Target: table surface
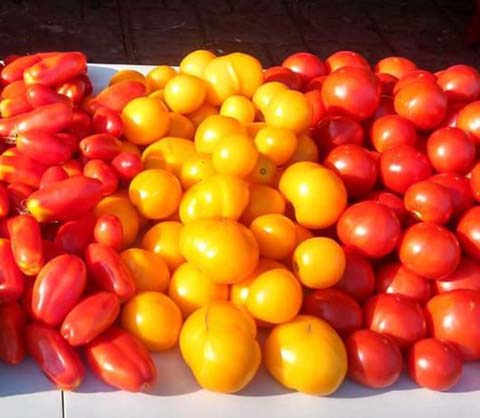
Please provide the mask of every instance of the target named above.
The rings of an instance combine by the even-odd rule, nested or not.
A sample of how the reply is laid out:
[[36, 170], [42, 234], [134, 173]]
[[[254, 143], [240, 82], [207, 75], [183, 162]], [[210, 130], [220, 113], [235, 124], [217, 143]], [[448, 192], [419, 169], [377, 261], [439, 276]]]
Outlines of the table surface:
[[[275, 383], [265, 370], [261, 369], [251, 384], [238, 394], [226, 395], [209, 392], [199, 388], [189, 370], [183, 362], [177, 349], [155, 354], [154, 358], [158, 372], [158, 382], [148, 393], [133, 394], [116, 390], [103, 384], [88, 372], [84, 382], [76, 392], [63, 392], [55, 389], [29, 358], [16, 368], [0, 364], [0, 418], [7, 418], [121, 418], [143, 417], [184, 418], [195, 416], [212, 418], [264, 416], [314, 418], [334, 417], [339, 418], [377, 418], [389, 416], [399, 417], [418, 418], [433, 416], [440, 418], [464, 418], [476, 416], [480, 413], [480, 363], [467, 363], [461, 381], [451, 392], [441, 393], [418, 388], [404, 375], [391, 387], [381, 390], [370, 390], [347, 380], [333, 396], [325, 398], [304, 395], [288, 390]], [[152, 67], [93, 64], [88, 69], [96, 89], [107, 84], [112, 74], [119, 68], [133, 68], [146, 73]]]

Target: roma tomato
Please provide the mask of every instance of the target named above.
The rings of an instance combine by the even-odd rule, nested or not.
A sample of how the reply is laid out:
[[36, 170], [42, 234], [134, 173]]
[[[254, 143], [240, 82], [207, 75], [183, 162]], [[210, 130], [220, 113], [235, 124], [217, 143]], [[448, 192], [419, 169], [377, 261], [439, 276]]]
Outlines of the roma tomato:
[[10, 186], [14, 184], [18, 185], [27, 186], [38, 188], [42, 176], [46, 170], [47, 166], [28, 157], [17, 152], [15, 155], [0, 155], [0, 180], [10, 184]]
[[79, 108], [75, 108], [73, 112], [72, 120], [69, 132], [73, 133], [76, 137], [80, 140], [88, 136], [93, 133], [92, 130], [92, 122], [91, 118], [88, 113], [83, 110]]
[[109, 134], [94, 134], [81, 140], [79, 144], [79, 148], [82, 154], [89, 159], [96, 159], [111, 160], [121, 152], [121, 142], [115, 137]]
[[82, 101], [86, 95], [87, 87], [86, 77], [79, 76], [72, 79], [56, 87], [56, 92], [63, 96], [67, 98], [75, 105], [79, 105]]
[[322, 152], [327, 153], [337, 146], [348, 144], [353, 144], [362, 145], [364, 138], [364, 131], [362, 125], [356, 121], [342, 116], [328, 116], [320, 121], [312, 130], [312, 136]]
[[110, 214], [103, 214], [98, 217], [95, 224], [93, 231], [93, 236], [96, 242], [101, 244], [106, 245], [118, 251], [123, 247], [124, 238], [123, 235], [123, 227], [121, 222], [117, 216]]
[[17, 301], [22, 295], [24, 288], [24, 277], [17, 265], [15, 261], [11, 247], [11, 243], [8, 239], [0, 238], [0, 305], [4, 303], [9, 303]]
[[114, 169], [108, 163], [103, 160], [99, 159], [92, 159], [85, 164], [83, 171], [83, 175], [88, 178], [97, 179], [101, 184], [101, 190], [102, 196], [107, 196], [112, 194], [118, 189], [119, 180]]
[[328, 74], [340, 68], [345, 67], [352, 67], [361, 68], [366, 70], [370, 70], [370, 65], [366, 59], [362, 55], [352, 51], [339, 51], [334, 53], [327, 58], [325, 62]]
[[0, 77], [2, 84], [9, 84], [23, 79], [23, 75], [26, 70], [41, 60], [41, 58], [38, 54], [29, 55], [21, 56], [17, 58], [13, 61], [9, 63], [1, 70]]
[[142, 171], [142, 164], [141, 157], [131, 152], [121, 152], [112, 160], [111, 164], [116, 173], [120, 179], [127, 181], [131, 180], [138, 174]]
[[299, 75], [304, 87], [312, 79], [316, 77], [321, 76], [326, 74], [326, 70], [325, 65], [316, 55], [310, 53], [304, 52], [299, 52], [291, 55], [286, 58], [282, 63], [282, 67], [288, 68], [295, 73]]
[[24, 336], [26, 321], [26, 315], [18, 303], [12, 303], [10, 304], [0, 304], [0, 359], [8, 364], [14, 365], [19, 363], [25, 358], [26, 350]]
[[[0, 93], [0, 99], [11, 99], [19, 96], [24, 97], [25, 97], [26, 93], [26, 86], [23, 80], [22, 78], [22, 80], [18, 80], [9, 84], [4, 87]], [[1, 79], [1, 74], [0, 77]]]
[[0, 114], [2, 118], [8, 118], [31, 111], [33, 108], [28, 101], [26, 97], [22, 96], [16, 96], [16, 97], [0, 100]]
[[54, 242], [57, 246], [60, 249], [64, 252], [77, 255], [82, 256], [87, 245], [93, 241], [93, 230], [95, 223], [95, 219], [90, 213], [85, 215], [65, 222], [58, 228], [55, 235]]
[[26, 131], [18, 135], [16, 142], [17, 148], [21, 153], [34, 160], [46, 165], [57, 165], [62, 164], [65, 162], [72, 156], [73, 150], [70, 144], [58, 135], [45, 132], [37, 129]]
[[429, 180], [442, 186], [447, 189], [450, 194], [453, 210], [452, 216], [457, 217], [463, 213], [472, 206], [474, 201], [473, 198], [469, 180], [465, 177], [454, 173], [442, 173], [430, 177]]
[[416, 64], [412, 61], [403, 57], [392, 56], [381, 59], [375, 66], [373, 70], [377, 73], [383, 73], [392, 75], [399, 79], [412, 71], [418, 70]]
[[370, 133], [371, 141], [376, 150], [381, 153], [400, 144], [406, 144], [415, 147], [418, 137], [413, 123], [407, 119], [394, 114], [390, 114], [377, 118], [373, 124]]
[[91, 100], [88, 103], [87, 110], [90, 114], [94, 114], [100, 107], [106, 107], [117, 112], [121, 112], [127, 104], [137, 98], [144, 96], [146, 91], [145, 84], [134, 80], [126, 80], [114, 84], [107, 87]]
[[438, 293], [444, 293], [452, 290], [461, 289], [468, 289], [480, 291], [480, 263], [477, 262], [467, 257], [463, 257], [460, 262], [458, 268], [453, 273], [441, 280], [438, 280], [433, 283], [434, 292]]
[[39, 189], [41, 189], [51, 184], [67, 179], [69, 176], [67, 172], [60, 166], [50, 166], [44, 173], [41, 178]]
[[480, 261], [480, 206], [475, 206], [464, 213], [457, 226], [456, 234], [464, 252], [477, 261]]
[[32, 109], [33, 108], [37, 108], [42, 106], [51, 104], [56, 103], [71, 103], [68, 97], [58, 93], [54, 90], [49, 87], [39, 84], [32, 84], [26, 86], [26, 98]]
[[470, 102], [478, 99], [480, 95], [480, 75], [476, 69], [467, 65], [454, 65], [436, 74], [437, 76], [437, 83], [445, 92], [450, 103], [461, 102]]
[[101, 107], [95, 111], [92, 120], [92, 124], [94, 131], [98, 134], [108, 134], [114, 137], [119, 138], [123, 135], [124, 127], [122, 119], [119, 113], [109, 108], [105, 107]]

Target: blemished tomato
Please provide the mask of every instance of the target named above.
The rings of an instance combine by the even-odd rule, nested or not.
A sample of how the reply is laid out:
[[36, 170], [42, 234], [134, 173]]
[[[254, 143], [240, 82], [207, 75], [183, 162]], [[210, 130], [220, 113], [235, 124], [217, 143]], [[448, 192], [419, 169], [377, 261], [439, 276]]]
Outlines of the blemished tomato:
[[402, 225], [405, 223], [409, 215], [407, 211], [404, 206], [403, 199], [393, 193], [386, 191], [379, 190], [375, 191], [368, 196], [368, 200], [372, 200], [377, 202], [383, 204], [391, 209], [396, 215]]
[[456, 217], [463, 214], [468, 209], [472, 206], [474, 202], [470, 185], [469, 179], [461, 175], [453, 173], [442, 173], [430, 177], [429, 180], [444, 187], [449, 191], [453, 208], [452, 216]]
[[276, 326], [270, 333], [265, 342], [263, 349], [264, 364], [271, 375], [284, 386], [304, 393], [320, 395], [328, 395], [336, 391], [343, 381], [347, 371], [347, 357], [345, 347], [339, 336], [327, 322], [315, 317], [306, 315], [299, 315], [292, 321]]
[[347, 193], [350, 198], [357, 198], [368, 194], [376, 184], [378, 175], [377, 162], [369, 151], [358, 145], [352, 144], [345, 144], [334, 148], [327, 156], [324, 163], [326, 167], [331, 169], [338, 174], [347, 189]]
[[399, 251], [399, 258], [406, 267], [418, 274], [424, 277], [432, 279], [440, 279], [452, 273], [458, 266], [461, 255], [459, 242], [454, 234], [444, 227], [431, 223], [425, 222], [421, 222], [410, 227], [405, 233], [401, 241]]
[[325, 65], [316, 55], [306, 52], [300, 52], [292, 54], [288, 57], [282, 62], [282, 66], [291, 70], [300, 76], [301, 81], [304, 86], [312, 79], [316, 77], [321, 76], [326, 74], [326, 70]]
[[412, 71], [418, 70], [416, 64], [407, 58], [394, 56], [390, 56], [382, 59], [375, 65], [374, 70], [377, 73], [383, 73], [392, 75], [399, 79]]
[[418, 129], [426, 131], [438, 127], [445, 117], [447, 108], [447, 95], [435, 84], [430, 82], [420, 81], [413, 81], [400, 89], [395, 95], [394, 101], [395, 111], [400, 115], [410, 120]]
[[370, 134], [371, 141], [376, 150], [381, 153], [400, 144], [405, 144], [415, 146], [418, 138], [415, 128], [412, 122], [407, 119], [397, 115], [391, 114], [377, 118], [373, 123]]
[[403, 361], [401, 353], [397, 345], [388, 337], [380, 333], [370, 330], [359, 330], [350, 335], [345, 342], [348, 358], [348, 377], [353, 380], [365, 386], [373, 388], [382, 388], [390, 386], [397, 381], [400, 376], [403, 365]]
[[480, 165], [478, 162], [473, 168], [471, 172], [470, 173], [470, 185], [473, 196], [477, 202], [480, 202]]
[[330, 73], [340, 68], [345, 67], [353, 67], [365, 69], [370, 71], [370, 65], [366, 59], [361, 55], [355, 52], [351, 51], [339, 51], [334, 53], [327, 58], [325, 62], [327, 70]]
[[470, 102], [479, 98], [480, 92], [480, 75], [476, 69], [467, 65], [454, 65], [436, 74], [437, 76], [437, 83], [445, 92], [450, 103], [461, 102]]
[[468, 289], [480, 291], [480, 263], [477, 262], [467, 257], [462, 257], [458, 267], [453, 273], [441, 280], [436, 280], [433, 284], [434, 291], [437, 293], [444, 293], [452, 290], [461, 289]]
[[255, 108], [251, 100], [243, 96], [236, 95], [228, 97], [221, 106], [220, 111], [220, 115], [231, 117], [245, 124], [254, 122], [255, 116]]
[[464, 130], [470, 133], [473, 137], [477, 143], [480, 142], [480, 100], [477, 100], [468, 104], [462, 109], [459, 112], [457, 118], [456, 127]]
[[424, 314], [419, 304], [401, 295], [382, 293], [372, 297], [368, 300], [364, 306], [364, 316], [365, 326], [372, 330], [386, 335], [393, 339], [399, 346], [402, 349], [406, 348], [415, 342], [425, 337], [427, 332], [427, 326]]
[[243, 178], [252, 172], [257, 162], [259, 155], [258, 151], [253, 140], [244, 134], [233, 134], [220, 139], [214, 147], [212, 155], [212, 163], [215, 170], [220, 174], [226, 174]]
[[198, 127], [195, 133], [195, 137], [194, 141], [197, 152], [210, 154], [221, 139], [234, 134], [245, 134], [246, 132], [245, 127], [237, 120], [230, 117], [219, 115], [212, 115], [203, 120]]
[[472, 290], [454, 290], [449, 292], [443, 293], [435, 296], [427, 303], [425, 312], [431, 334], [436, 338], [448, 341], [454, 344], [460, 352], [463, 359], [468, 361], [480, 359], [480, 292]]
[[290, 129], [267, 126], [257, 132], [254, 141], [256, 146], [260, 154], [268, 158], [277, 165], [282, 165], [291, 159], [297, 149], [298, 141], [296, 136]]
[[427, 179], [432, 173], [432, 168], [427, 155], [407, 144], [402, 144], [386, 150], [381, 154], [380, 161], [380, 173], [384, 186], [396, 193], [402, 194], [413, 184], [419, 181]]
[[376, 274], [376, 289], [378, 293], [398, 294], [409, 298], [423, 305], [429, 300], [431, 293], [431, 289], [430, 282], [426, 279], [410, 270], [399, 262], [394, 261], [381, 265]]
[[379, 258], [388, 254], [394, 250], [400, 237], [401, 231], [400, 222], [394, 213], [386, 206], [380, 203], [372, 201], [365, 201], [353, 205], [346, 209], [340, 218], [337, 224], [337, 232], [340, 239], [346, 246], [351, 248], [368, 257], [375, 258]]
[[164, 87], [163, 91], [163, 95], [165, 102], [172, 111], [177, 113], [184, 114], [192, 113], [202, 105], [206, 97], [207, 90], [207, 86], [204, 80], [194, 76], [186, 74], [179, 74], [169, 80]]
[[345, 116], [359, 121], [364, 120], [373, 115], [378, 105], [381, 87], [379, 82], [375, 75], [368, 70], [361, 68], [349, 67], [345, 67], [332, 72], [325, 81], [322, 87], [322, 96], [323, 102], [328, 113]]
[[285, 84], [289, 88], [293, 90], [302, 90], [302, 81], [298, 73], [293, 72], [291, 69], [280, 66], [273, 66], [264, 71], [264, 83], [276, 81]]
[[439, 224], [445, 224], [449, 220], [453, 210], [453, 205], [449, 191], [444, 187], [431, 181], [425, 180], [412, 184], [406, 191], [404, 197], [404, 202], [406, 210], [412, 213], [415, 218], [421, 221], [427, 222], [431, 222]]
[[182, 74], [189, 74], [201, 78], [203, 77], [204, 71], [209, 62], [213, 60], [216, 57], [215, 54], [207, 50], [197, 50], [190, 53], [184, 57], [180, 63], [179, 69]]
[[347, 144], [353, 144], [362, 145], [364, 138], [364, 131], [362, 125], [358, 122], [343, 116], [330, 116], [323, 119], [313, 128], [311, 133], [313, 138], [322, 152], [327, 153], [337, 146]]
[[428, 338], [417, 342], [409, 349], [407, 356], [407, 367], [410, 378], [418, 385], [432, 390], [445, 391], [455, 386], [460, 379], [462, 372], [462, 359], [457, 349], [451, 343], [434, 338]]
[[475, 206], [464, 213], [457, 226], [456, 234], [464, 252], [475, 260], [480, 262], [480, 206]]
[[332, 289], [319, 289], [309, 294], [305, 297], [303, 302], [302, 313], [315, 316], [326, 321], [338, 332], [341, 337], [346, 337], [355, 331], [361, 328], [363, 321], [363, 314], [361, 306], [355, 299], [339, 289], [330, 288]]

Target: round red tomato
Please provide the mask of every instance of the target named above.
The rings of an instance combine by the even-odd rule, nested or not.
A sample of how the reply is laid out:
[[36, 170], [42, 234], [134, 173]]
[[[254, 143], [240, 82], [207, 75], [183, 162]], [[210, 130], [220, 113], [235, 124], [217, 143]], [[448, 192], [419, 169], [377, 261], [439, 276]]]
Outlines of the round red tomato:
[[375, 72], [380, 73], [384, 73], [392, 75], [399, 79], [411, 72], [417, 70], [416, 64], [412, 61], [406, 58], [402, 57], [390, 56], [392, 57], [387, 57], [381, 60], [376, 64], [374, 68]]
[[289, 88], [295, 90], [301, 90], [302, 86], [302, 81], [298, 74], [287, 68], [279, 66], [271, 67], [264, 71], [264, 82], [271, 82], [275, 81], [280, 82], [284, 84]]
[[345, 67], [352, 67], [365, 69], [370, 70], [370, 65], [366, 59], [361, 55], [355, 52], [351, 51], [338, 51], [327, 58], [325, 63], [327, 68], [327, 72], [332, 72], [340, 68]]
[[304, 298], [302, 311], [306, 314], [313, 315], [326, 321], [338, 332], [341, 337], [346, 337], [355, 331], [361, 328], [363, 320], [362, 308], [356, 300], [346, 293], [338, 289], [331, 288], [327, 289], [319, 289], [308, 295]]
[[423, 81], [427, 82], [436, 83], [436, 76], [430, 72], [425, 70], [416, 70], [409, 73], [404, 76], [398, 81], [394, 87], [393, 93], [395, 94], [399, 91], [404, 87], [413, 82], [419, 81]]
[[380, 203], [372, 201], [364, 201], [355, 204], [346, 209], [340, 218], [337, 224], [337, 232], [340, 239], [346, 246], [351, 248], [366, 256], [373, 258], [379, 258], [384, 256], [394, 250], [399, 239], [401, 232], [400, 222], [394, 213], [386, 206]]
[[418, 129], [427, 131], [438, 127], [445, 117], [447, 108], [447, 98], [444, 92], [437, 85], [430, 82], [420, 81], [414, 81], [404, 86], [395, 94], [394, 105], [397, 114], [410, 120]]
[[348, 377], [353, 380], [365, 386], [372, 388], [383, 388], [391, 385], [396, 382], [400, 375], [403, 367], [403, 362], [401, 353], [398, 347], [391, 339], [384, 335], [374, 331], [364, 329], [355, 332], [346, 339], [345, 343], [348, 359]]
[[477, 163], [474, 167], [470, 173], [470, 185], [473, 197], [474, 197], [477, 202], [480, 202], [480, 163]]
[[427, 303], [425, 311], [430, 331], [434, 337], [451, 342], [458, 348], [464, 360], [480, 360], [480, 292], [472, 290], [454, 290], [449, 292], [439, 294], [435, 296]]
[[368, 200], [372, 200], [377, 202], [383, 204], [391, 209], [395, 214], [399, 220], [402, 225], [407, 221], [408, 215], [409, 215], [404, 206], [403, 200], [399, 197], [391, 192], [379, 190], [380, 191], [375, 191], [368, 196]]
[[322, 89], [322, 98], [327, 112], [333, 114], [346, 116], [356, 120], [365, 120], [374, 114], [379, 102], [381, 86], [378, 80], [374, 74], [368, 70], [362, 68], [348, 67], [343, 67], [331, 73], [324, 82]]
[[347, 189], [347, 193], [350, 198], [356, 198], [365, 195], [371, 191], [376, 184], [378, 175], [377, 164], [375, 159], [367, 149], [355, 144], [347, 144], [338, 146], [331, 151], [326, 158], [324, 164], [338, 174]]
[[384, 264], [377, 270], [376, 279], [376, 288], [378, 293], [398, 294], [409, 298], [418, 303], [423, 304], [429, 300], [431, 293], [431, 288], [428, 280], [405, 267], [402, 263], [395, 261]]
[[401, 144], [406, 144], [414, 147], [417, 142], [417, 135], [414, 124], [407, 119], [397, 115], [389, 114], [375, 120], [371, 128], [370, 137], [373, 145], [377, 151], [382, 152]]
[[480, 95], [480, 75], [476, 69], [467, 65], [455, 65], [437, 73], [437, 83], [445, 92], [450, 103], [459, 102], [469, 102], [477, 99]]
[[381, 154], [380, 161], [380, 173], [384, 186], [397, 193], [403, 194], [411, 185], [419, 181], [427, 179], [432, 174], [432, 169], [427, 156], [420, 151], [407, 144], [402, 144], [386, 150]]
[[328, 152], [337, 146], [345, 144], [355, 144], [362, 145], [364, 138], [364, 131], [362, 126], [357, 122], [348, 118], [340, 116], [331, 116], [323, 119], [313, 128], [311, 134], [313, 138], [322, 152]]
[[399, 252], [400, 259], [405, 266], [416, 273], [424, 277], [432, 279], [440, 279], [445, 277], [455, 271], [460, 261], [460, 247], [457, 239], [454, 234], [447, 229], [434, 223], [422, 222], [410, 227], [405, 233], [401, 242]]
[[307, 99], [310, 103], [312, 108], [313, 113], [311, 126], [314, 127], [327, 115], [325, 108], [322, 101], [321, 95], [321, 91], [317, 89], [311, 90], [304, 94]]
[[283, 61], [282, 66], [289, 69], [295, 73], [298, 74], [304, 86], [312, 79], [316, 77], [321, 76], [326, 74], [326, 69], [325, 65], [316, 55], [306, 52], [300, 52], [292, 54]]
[[473, 205], [473, 198], [469, 181], [466, 177], [453, 173], [443, 173], [432, 176], [429, 180], [444, 187], [449, 191], [452, 203], [453, 211], [453, 216], [457, 216], [460, 215]]
[[480, 206], [476, 206], [469, 209], [461, 218], [457, 226], [457, 236], [463, 250], [472, 258], [480, 262]]
[[457, 269], [450, 275], [441, 280], [437, 280], [433, 282], [433, 288], [436, 293], [443, 293], [457, 289], [469, 289], [479, 291], [480, 289], [480, 264], [468, 257], [463, 257]]
[[365, 326], [372, 330], [386, 335], [393, 339], [399, 346], [402, 349], [406, 348], [415, 342], [425, 337], [427, 330], [425, 318], [422, 310], [419, 304], [401, 295], [382, 293], [374, 296], [368, 300], [364, 306], [364, 316]]
[[470, 133], [474, 138], [477, 143], [480, 142], [480, 99], [467, 105], [460, 110], [458, 114], [457, 119], [456, 126]]
[[416, 342], [410, 349], [407, 356], [407, 367], [410, 378], [418, 385], [432, 390], [445, 391], [453, 387], [460, 379], [462, 372], [462, 359], [457, 349], [450, 343], [433, 338], [429, 338]]

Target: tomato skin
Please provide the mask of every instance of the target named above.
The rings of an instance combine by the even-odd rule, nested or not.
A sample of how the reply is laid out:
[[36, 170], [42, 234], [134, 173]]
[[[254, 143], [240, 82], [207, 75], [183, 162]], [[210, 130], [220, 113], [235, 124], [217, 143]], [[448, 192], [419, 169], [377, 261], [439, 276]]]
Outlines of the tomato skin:
[[312, 130], [312, 137], [323, 152], [327, 153], [337, 146], [347, 144], [353, 144], [362, 145], [364, 138], [364, 131], [362, 125], [356, 121], [342, 116], [330, 116], [321, 120]]
[[69, 132], [73, 133], [76, 137], [80, 140], [88, 136], [92, 133], [92, 121], [89, 115], [83, 110], [79, 108], [75, 108], [73, 112], [73, 116]]
[[9, 84], [16, 81], [23, 80], [24, 71], [41, 60], [37, 53], [32, 55], [21, 56], [9, 63], [1, 70], [0, 77], [2, 84]]
[[100, 107], [105, 107], [120, 113], [127, 104], [134, 99], [145, 95], [146, 89], [144, 84], [140, 82], [131, 80], [126, 80], [114, 84], [107, 87], [103, 90], [89, 102], [86, 109], [90, 114], [94, 114]]
[[479, 119], [480, 105], [480, 100], [478, 100], [468, 104], [459, 111], [457, 118], [456, 127], [468, 132], [471, 134], [477, 143], [480, 142], [480, 123]]
[[0, 238], [0, 304], [14, 302], [19, 299], [23, 292], [24, 288], [24, 277], [16, 263], [11, 248], [11, 244], [9, 240], [4, 238]]
[[475, 260], [480, 262], [480, 238], [479, 234], [480, 226], [480, 206], [474, 206], [464, 213], [457, 226], [456, 234], [464, 252]]
[[56, 92], [63, 96], [67, 98], [75, 105], [79, 105], [82, 101], [86, 95], [87, 88], [86, 77], [76, 77], [56, 87]]
[[391, 56], [382, 59], [375, 65], [374, 70], [377, 73], [382, 73], [389, 74], [399, 79], [411, 72], [417, 70], [416, 64], [412, 61], [402, 57]]
[[[34, 188], [20, 183], [12, 183], [7, 186], [7, 190], [9, 197], [9, 203], [11, 210], [12, 214], [23, 214], [25, 211], [25, 201], [30, 194], [34, 192]], [[5, 227], [7, 221], [5, 219]], [[6, 236], [8, 237], [8, 233]]]
[[307, 99], [311, 105], [313, 112], [311, 127], [315, 127], [323, 118], [327, 116], [327, 113], [323, 104], [321, 96], [321, 89], [314, 89], [309, 91], [304, 94]]
[[64, 320], [61, 327], [60, 333], [71, 346], [78, 346], [87, 344], [108, 329], [114, 323], [120, 312], [120, 306], [118, 298], [115, 294], [110, 292], [100, 291], [85, 298], [72, 308]]
[[408, 213], [404, 206], [403, 200], [395, 194], [387, 191], [375, 191], [368, 196], [368, 200], [372, 200], [377, 202], [383, 204], [391, 209], [395, 214], [399, 220], [402, 225], [407, 221]]
[[390, 114], [377, 118], [374, 122], [371, 129], [370, 135], [372, 143], [376, 150], [381, 153], [400, 144], [406, 144], [415, 147], [418, 137], [413, 123], [407, 119], [394, 114]]
[[38, 188], [41, 178], [47, 167], [45, 165], [35, 161], [22, 154], [18, 153], [15, 155], [0, 155], [0, 181], [12, 184], [21, 184], [26, 186], [30, 186], [34, 188]]
[[99, 159], [92, 159], [85, 164], [83, 172], [84, 176], [90, 178], [96, 179], [101, 182], [102, 186], [101, 187], [102, 195], [105, 196], [112, 194], [116, 191], [118, 187], [119, 181], [114, 169], [107, 163], [103, 160]]
[[31, 111], [32, 107], [25, 96], [17, 96], [16, 97], [0, 100], [0, 114], [2, 118], [8, 118], [24, 113]]
[[24, 337], [24, 332], [26, 324], [26, 315], [20, 306], [16, 303], [9, 304], [0, 304], [0, 359], [8, 364], [14, 365], [19, 363], [24, 359], [26, 352]]
[[432, 176], [429, 180], [438, 184], [444, 187], [449, 191], [453, 207], [453, 216], [457, 217], [462, 214], [473, 205], [473, 198], [469, 180], [466, 177], [452, 173], [443, 173]]
[[398, 379], [402, 371], [403, 361], [401, 353], [397, 345], [387, 336], [371, 330], [363, 329], [355, 332], [347, 338], [345, 342], [348, 358], [348, 377], [353, 380], [365, 386], [373, 388], [382, 388], [387, 387], [395, 383]]
[[372, 330], [386, 335], [392, 338], [399, 346], [403, 350], [413, 343], [425, 337], [427, 332], [427, 325], [424, 314], [420, 306], [415, 302], [410, 299], [400, 295], [383, 293], [384, 294], [378, 294], [369, 299], [364, 306], [364, 322], [366, 327]]
[[120, 221], [117, 216], [110, 214], [103, 214], [98, 217], [93, 231], [94, 237], [96, 242], [106, 245], [118, 251], [122, 249], [124, 240], [123, 233], [123, 227]]
[[95, 111], [92, 120], [93, 126], [93, 130], [98, 134], [102, 133], [111, 135], [119, 139], [123, 134], [124, 130], [123, 122], [119, 113], [113, 110], [106, 107], [101, 107]]
[[365, 69], [370, 70], [370, 65], [366, 59], [361, 55], [355, 52], [351, 51], [339, 51], [334, 53], [327, 58], [325, 62], [328, 74], [340, 68], [345, 67], [353, 67]]
[[56, 92], [49, 87], [39, 84], [26, 85], [26, 99], [32, 108], [37, 108], [46, 105], [57, 103], [72, 103], [69, 98]]
[[463, 257], [457, 269], [451, 274], [440, 281], [440, 280], [433, 282], [433, 288], [436, 293], [444, 293], [452, 290], [461, 289], [468, 289], [480, 291], [480, 263], [477, 262], [467, 257]]
[[116, 327], [112, 327], [88, 344], [85, 348], [86, 357], [90, 367], [96, 376], [111, 386], [124, 390], [135, 392], [141, 391], [149, 387], [156, 380], [156, 368], [146, 348], [132, 335]]
[[431, 334], [436, 338], [448, 341], [454, 344], [459, 351], [463, 359], [468, 361], [473, 360], [478, 360], [480, 357], [480, 292], [472, 290], [452, 290], [452, 291], [436, 295], [427, 303], [425, 312]]
[[454, 65], [436, 74], [437, 76], [437, 83], [445, 92], [450, 103], [463, 102], [470, 102], [478, 99], [480, 95], [480, 75], [476, 69], [467, 65]]
[[470, 185], [473, 196], [478, 203], [480, 200], [480, 164], [477, 163], [473, 168], [471, 172], [470, 173]]
[[132, 180], [142, 169], [142, 164], [141, 157], [133, 153], [129, 152], [121, 152], [112, 160], [111, 164], [119, 178], [126, 181]]
[[400, 237], [401, 229], [399, 220], [393, 212], [383, 204], [371, 201], [363, 201], [347, 208], [340, 218], [337, 224], [337, 232], [340, 239], [346, 246], [358, 251], [362, 255], [373, 258], [379, 258], [384, 256], [394, 250]]
[[68, 160], [72, 155], [73, 151], [71, 145], [56, 134], [47, 133], [40, 130], [30, 130], [22, 133], [17, 137], [16, 142], [17, 148], [21, 153], [34, 160], [46, 165], [55, 165], [62, 164]]
[[[282, 67], [287, 68], [299, 76], [304, 87], [312, 79], [326, 74], [325, 64], [315, 55], [307, 52], [299, 52], [291, 55], [282, 62]], [[276, 81], [282, 81], [281, 79]]]
[[11, 99], [17, 97], [25, 97], [26, 93], [26, 86], [23, 80], [22, 78], [22, 80], [18, 80], [6, 85], [0, 93], [0, 98], [3, 99]]
[[90, 214], [87, 214], [78, 218], [66, 221], [59, 227], [55, 235], [54, 242], [58, 248], [67, 253], [82, 256], [86, 247], [93, 239], [93, 229], [95, 221], [94, 217]]
[[90, 159], [99, 159], [110, 160], [120, 153], [121, 149], [121, 142], [115, 137], [109, 134], [95, 134], [85, 138], [80, 141], [79, 146], [80, 150], [84, 156]]
[[303, 81], [297, 72], [292, 71], [292, 69], [280, 66], [273, 66], [264, 71], [263, 75], [265, 83], [275, 81], [280, 82], [284, 84], [289, 88], [293, 90], [301, 90]]
[[398, 78], [390, 74], [384, 73], [376, 73], [376, 75], [380, 82], [381, 86], [381, 95], [393, 95], [393, 90], [395, 85], [398, 80]]
[[319, 289], [311, 293], [304, 298], [302, 310], [304, 314], [315, 316], [326, 321], [338, 332], [341, 337], [346, 337], [355, 331], [361, 328], [363, 322], [362, 309], [357, 301], [343, 291], [332, 288], [327, 289]]
[[56, 385], [60, 388], [66, 390], [73, 390], [81, 384], [84, 376], [84, 367], [77, 353], [62, 337], [58, 331], [46, 325], [38, 323], [32, 323], [27, 325], [25, 335], [27, 348], [29, 353], [34, 359], [48, 378]]
[[7, 190], [4, 186], [0, 184], [0, 219], [6, 217], [8, 214], [10, 209], [9, 198]]
[[399, 80], [394, 87], [393, 94], [395, 95], [404, 87], [412, 83], [417, 82], [426, 82], [434, 84], [436, 83], [437, 79], [435, 75], [429, 71], [423, 70], [414, 70], [403, 76]]

